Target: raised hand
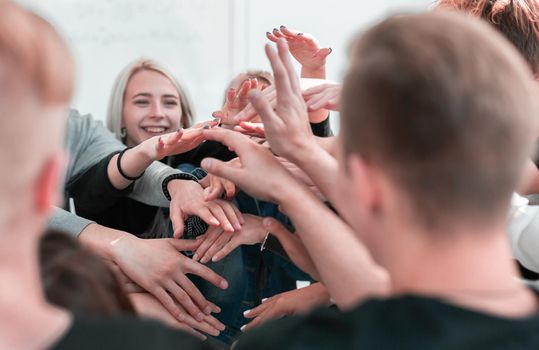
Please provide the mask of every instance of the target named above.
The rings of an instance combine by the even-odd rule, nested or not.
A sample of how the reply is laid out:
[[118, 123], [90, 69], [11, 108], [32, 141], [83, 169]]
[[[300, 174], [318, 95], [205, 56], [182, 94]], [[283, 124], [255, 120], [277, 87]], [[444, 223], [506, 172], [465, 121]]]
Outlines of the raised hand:
[[235, 123], [233, 117], [237, 115], [240, 111], [246, 107], [249, 101], [247, 97], [250, 90], [258, 88], [258, 80], [253, 78], [254, 79], [247, 79], [243, 81], [238, 91], [231, 87], [227, 92], [226, 97], [226, 101], [221, 111], [217, 111], [212, 114], [214, 118], [220, 119], [222, 124], [227, 125], [231, 125]]
[[235, 184], [228, 180], [217, 176], [212, 174], [209, 174], [200, 181], [200, 183], [204, 188], [205, 201], [212, 201], [219, 198], [224, 194], [226, 199], [229, 200], [233, 198], [236, 192]]
[[275, 111], [268, 99], [257, 91], [253, 91], [248, 95], [251, 103], [264, 123], [266, 137], [274, 153], [294, 161], [297, 157], [302, 157], [302, 152], [308, 152], [316, 142], [313, 137], [309, 122], [307, 108], [302, 95], [298, 78], [291, 63], [287, 44], [284, 39], [278, 39], [277, 43], [278, 53], [270, 45], [266, 45], [266, 53], [270, 61], [275, 81], [276, 101]]
[[266, 37], [271, 41], [276, 42], [280, 38], [285, 39], [288, 43], [292, 55], [302, 66], [302, 77], [319, 78], [325, 78], [325, 73], [324, 69], [327, 56], [332, 52], [331, 48], [325, 48], [321, 46], [316, 38], [310, 34], [291, 29], [281, 25], [279, 29], [274, 28], [272, 32], [267, 32]]

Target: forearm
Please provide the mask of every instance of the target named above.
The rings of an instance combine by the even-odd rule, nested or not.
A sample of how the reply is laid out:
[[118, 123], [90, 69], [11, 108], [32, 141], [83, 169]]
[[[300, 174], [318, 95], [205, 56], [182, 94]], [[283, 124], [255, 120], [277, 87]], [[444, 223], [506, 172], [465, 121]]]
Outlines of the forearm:
[[46, 228], [49, 230], [57, 230], [68, 234], [76, 237], [88, 226], [94, 222], [78, 216], [60, 208], [55, 208], [52, 215], [48, 220]]
[[124, 174], [130, 177], [135, 178], [139, 176], [152, 164], [153, 160], [144, 147], [144, 143], [123, 152], [120, 164], [118, 164], [118, 159], [120, 155], [118, 154], [111, 158], [108, 165], [107, 172], [110, 181], [116, 189], [126, 189], [133, 181], [128, 179], [121, 174], [119, 169], [121, 168]]
[[304, 186], [295, 186], [279, 196], [279, 203], [282, 209], [292, 220], [299, 236], [313, 260], [322, 281], [339, 307], [344, 308], [350, 308], [365, 298], [373, 295], [386, 293], [389, 287], [389, 280], [386, 272], [374, 262], [370, 254], [366, 248], [347, 225], [322, 203]]
[[128, 196], [131, 198], [143, 203], [154, 206], [165, 207], [169, 207], [170, 201], [165, 196], [162, 190], [162, 184], [166, 177], [173, 174], [181, 173], [181, 171], [172, 168], [166, 165], [156, 161], [154, 161], [146, 170], [143, 176], [138, 180], [134, 184], [133, 192]]
[[122, 239], [135, 239], [135, 237], [126, 232], [121, 231], [102, 226], [96, 223], [92, 223], [84, 228], [84, 229], [79, 236], [79, 242], [103, 258], [108, 260], [115, 261], [113, 251], [113, 247], [115, 243]]

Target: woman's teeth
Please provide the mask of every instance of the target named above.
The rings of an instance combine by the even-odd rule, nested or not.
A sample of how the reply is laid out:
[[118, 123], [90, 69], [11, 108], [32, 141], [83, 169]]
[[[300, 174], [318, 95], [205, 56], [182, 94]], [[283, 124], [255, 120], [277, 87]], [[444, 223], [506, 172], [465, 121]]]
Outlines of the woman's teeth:
[[144, 128], [143, 128], [146, 132], [155, 133], [162, 133], [167, 129], [164, 127], [146, 127]]

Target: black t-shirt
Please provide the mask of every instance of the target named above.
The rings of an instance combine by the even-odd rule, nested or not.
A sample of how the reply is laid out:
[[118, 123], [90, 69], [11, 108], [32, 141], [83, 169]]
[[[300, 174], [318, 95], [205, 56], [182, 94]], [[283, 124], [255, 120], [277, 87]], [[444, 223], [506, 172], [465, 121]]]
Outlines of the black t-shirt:
[[395, 349], [404, 350], [432, 349], [441, 350], [476, 350], [480, 349], [499, 350], [535, 350], [539, 349], [539, 312], [529, 317], [517, 319], [502, 318], [462, 308], [434, 299], [412, 296], [404, 296], [399, 298], [367, 301], [352, 311], [341, 313], [333, 309], [327, 309], [316, 311], [309, 315], [278, 320], [269, 323], [244, 335], [239, 341], [235, 350], [293, 349], [300, 350], [332, 349], [383, 350]]
[[95, 349], [106, 350], [128, 349], [133, 350], [139, 349], [143, 350], [156, 349], [193, 350], [206, 350], [213, 349], [207, 344], [188, 334], [165, 326], [153, 321], [130, 318], [117, 318], [109, 319], [87, 318], [76, 318], [71, 327], [67, 332], [50, 350], [93, 350]]

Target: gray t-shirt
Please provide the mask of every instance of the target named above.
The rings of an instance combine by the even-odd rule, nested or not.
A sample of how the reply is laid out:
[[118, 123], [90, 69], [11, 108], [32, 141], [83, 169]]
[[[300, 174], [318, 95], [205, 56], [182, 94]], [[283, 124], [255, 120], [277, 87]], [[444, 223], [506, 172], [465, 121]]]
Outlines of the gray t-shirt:
[[[70, 159], [66, 173], [66, 185], [113, 152], [124, 149], [125, 145], [118, 141], [112, 133], [99, 121], [94, 120], [90, 114], [82, 115], [76, 110], [71, 110], [68, 118], [66, 132], [66, 148], [69, 153]], [[135, 182], [133, 190], [129, 195], [129, 197], [149, 205], [165, 207], [169, 207], [169, 202], [162, 191], [162, 182], [167, 176], [181, 172], [159, 162], [153, 162], [146, 170], [143, 177]], [[47, 228], [63, 231], [73, 235], [79, 235], [84, 228], [92, 222], [60, 208], [55, 208], [53, 214], [49, 220]]]

